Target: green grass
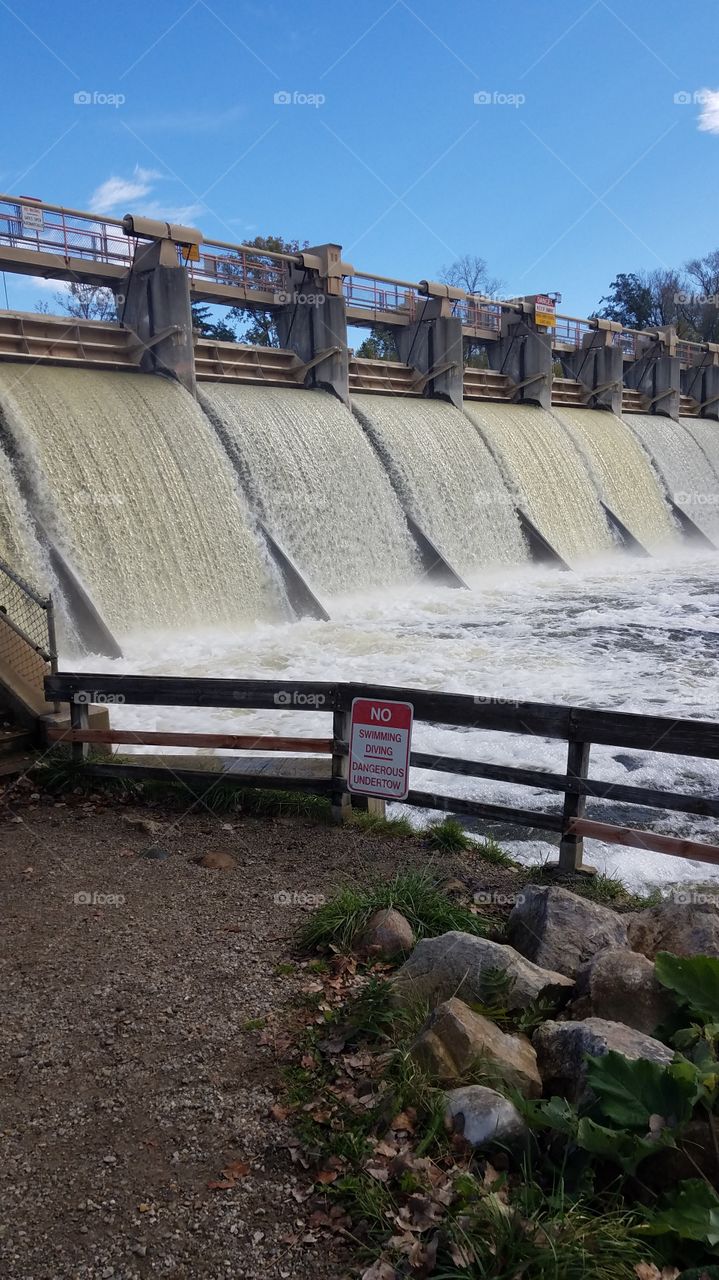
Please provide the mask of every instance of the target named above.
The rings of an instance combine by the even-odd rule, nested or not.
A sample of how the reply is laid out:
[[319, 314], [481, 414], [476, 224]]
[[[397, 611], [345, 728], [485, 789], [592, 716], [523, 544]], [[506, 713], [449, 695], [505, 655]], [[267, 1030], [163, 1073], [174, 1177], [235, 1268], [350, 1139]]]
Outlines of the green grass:
[[437, 851], [446, 853], [459, 852], [475, 847], [475, 843], [467, 834], [462, 825], [457, 819], [449, 817], [441, 821], [431, 823], [428, 828], [427, 841], [430, 848]]
[[348, 824], [368, 833], [389, 839], [415, 837], [416, 833], [409, 820], [405, 817], [387, 818], [362, 810], [353, 811]]
[[525, 883], [556, 885], [568, 889], [572, 892], [591, 901], [617, 909], [634, 910], [642, 910], [661, 900], [661, 896], [658, 892], [650, 895], [635, 894], [626, 888], [619, 878], [600, 873], [595, 875], [581, 874], [574, 876], [561, 876], [548, 867], [527, 869]]
[[476, 849], [477, 856], [482, 860], [496, 866], [511, 868], [515, 868], [520, 865], [517, 861], [509, 856], [494, 839], [490, 836], [484, 839], [483, 843], [478, 845]]
[[327, 949], [333, 945], [344, 951], [350, 950], [361, 935], [373, 913], [382, 908], [395, 908], [407, 918], [417, 939], [436, 936], [453, 929], [483, 935], [490, 926], [487, 921], [469, 911], [465, 906], [452, 902], [438, 887], [434, 876], [426, 870], [399, 872], [392, 880], [371, 882], [364, 887], [348, 886], [324, 903], [300, 929], [297, 940], [303, 950]]

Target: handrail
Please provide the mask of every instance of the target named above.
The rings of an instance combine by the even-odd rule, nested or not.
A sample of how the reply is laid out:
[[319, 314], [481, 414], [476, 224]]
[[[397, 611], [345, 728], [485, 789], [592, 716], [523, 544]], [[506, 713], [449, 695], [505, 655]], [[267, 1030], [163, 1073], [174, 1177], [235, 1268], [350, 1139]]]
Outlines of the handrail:
[[0, 557], [0, 583], [6, 578], [16, 589], [5, 596], [0, 607], [3, 623], [35, 654], [48, 664], [53, 674], [57, 669], [57, 651], [53, 600], [51, 595], [44, 597], [38, 592], [4, 560]]
[[[348, 748], [350, 709], [355, 698], [412, 703], [415, 720], [565, 741], [568, 751], [565, 774], [413, 752], [410, 764], [421, 769], [505, 781], [514, 785], [560, 792], [564, 798], [562, 811], [525, 810], [436, 793], [410, 790], [405, 803], [546, 830], [560, 834], [560, 868], [577, 871], [582, 863], [584, 834], [592, 834], [585, 816], [587, 799], [611, 798], [617, 802], [719, 818], [719, 798], [623, 785], [589, 778], [590, 746], [594, 744], [719, 759], [719, 723], [554, 704], [498, 700], [489, 697], [369, 684], [125, 675], [64, 672], [45, 678], [46, 699], [71, 703], [71, 733], [54, 732], [53, 741], [67, 740], [80, 761], [89, 742], [98, 741], [97, 731], [89, 731], [88, 708], [92, 702], [160, 706], [190, 706], [323, 712], [333, 714], [331, 774], [288, 779], [287, 774], [222, 773], [222, 780], [236, 785], [300, 789], [332, 796], [334, 813], [341, 819], [351, 802], [344, 771]], [[719, 845], [658, 835], [653, 832], [601, 822], [601, 839], [622, 844], [641, 843], [644, 848], [719, 864]], [[263, 740], [224, 735], [199, 735], [203, 745], [239, 749], [262, 746]], [[158, 765], [101, 765], [104, 777], [113, 768], [119, 776], [157, 777]], [[328, 753], [329, 740], [290, 739], [292, 751]], [[133, 736], [127, 731], [105, 730], [102, 741], [126, 742]], [[163, 738], [175, 739], [184, 735], [140, 733], [133, 740], [157, 743]]]

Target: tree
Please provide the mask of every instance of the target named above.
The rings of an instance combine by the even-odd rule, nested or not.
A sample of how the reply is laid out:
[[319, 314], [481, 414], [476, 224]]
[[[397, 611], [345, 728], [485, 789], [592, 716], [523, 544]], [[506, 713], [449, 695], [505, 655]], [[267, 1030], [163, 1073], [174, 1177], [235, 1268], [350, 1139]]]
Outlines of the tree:
[[[54, 296], [55, 307], [61, 312], [77, 319], [102, 321], [110, 323], [118, 323], [117, 307], [113, 293], [109, 288], [74, 281], [69, 284], [66, 292], [57, 292]], [[49, 312], [48, 303], [41, 303], [36, 305], [36, 310], [44, 314]]]
[[193, 330], [199, 333], [201, 337], [219, 341], [237, 342], [237, 337], [234, 328], [225, 320], [213, 321], [210, 306], [192, 302], [192, 314]]
[[389, 325], [379, 325], [372, 328], [368, 337], [363, 340], [356, 353], [357, 357], [369, 359], [392, 361], [399, 361], [399, 354], [395, 332]]
[[713, 250], [701, 258], [692, 259], [685, 264], [688, 278], [681, 292], [679, 310], [691, 335], [698, 341], [719, 342], [719, 250]]
[[683, 288], [683, 282], [678, 272], [670, 268], [630, 273], [620, 273], [612, 282], [609, 295], [600, 299], [600, 308], [596, 314], [600, 317], [620, 322], [625, 328], [642, 330], [648, 328], [667, 325], [678, 325], [680, 320], [680, 298]]
[[[246, 307], [232, 307], [228, 313], [228, 322], [241, 326], [235, 340], [246, 344], [270, 347], [280, 347], [280, 342], [274, 310], [253, 310], [248, 323]], [[247, 281], [265, 289], [281, 291], [282, 285], [277, 272], [277, 260], [270, 257], [263, 257], [261, 252], [247, 264], [246, 273]], [[296, 255], [308, 247], [309, 242], [285, 241], [279, 236], [258, 236], [247, 242], [247, 247], [268, 252]], [[224, 259], [228, 266], [228, 283], [232, 282], [233, 269], [230, 259]], [[239, 262], [235, 274], [240, 272]]]
[[478, 294], [488, 297], [501, 293], [503, 286], [503, 282], [497, 278], [490, 276], [486, 260], [477, 255], [465, 254], [447, 266], [441, 268], [439, 274], [440, 281], [462, 289], [471, 294]]

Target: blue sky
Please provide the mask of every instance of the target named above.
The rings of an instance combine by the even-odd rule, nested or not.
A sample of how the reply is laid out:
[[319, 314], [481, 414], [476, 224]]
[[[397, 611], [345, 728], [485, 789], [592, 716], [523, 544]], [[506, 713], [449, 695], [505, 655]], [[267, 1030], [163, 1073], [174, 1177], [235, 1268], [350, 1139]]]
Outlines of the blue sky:
[[[511, 294], [559, 290], [564, 311], [581, 316], [591, 310], [618, 271], [674, 265], [719, 246], [719, 95], [699, 101], [700, 92], [719, 90], [717, 1], [697, 0], [689, 8], [662, 0], [554, 0], [441, 0], [367, 0], [361, 4], [279, 0], [159, 0], [143, 5], [105, 5], [89, 0], [0, 0], [0, 99], [6, 124], [0, 156], [0, 189], [112, 214], [146, 212], [195, 223], [210, 237], [237, 242], [260, 233], [343, 243], [344, 257], [359, 268], [408, 279], [435, 278], [441, 266], [466, 253], [480, 253]], [[38, 284], [7, 276], [10, 306], [31, 310]], [[100, 100], [75, 103], [84, 92]]]

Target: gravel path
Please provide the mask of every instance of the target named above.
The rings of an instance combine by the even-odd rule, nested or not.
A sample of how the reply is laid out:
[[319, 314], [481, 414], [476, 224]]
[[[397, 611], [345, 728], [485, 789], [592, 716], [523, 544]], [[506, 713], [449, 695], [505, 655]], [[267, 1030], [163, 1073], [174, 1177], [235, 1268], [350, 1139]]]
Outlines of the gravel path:
[[[4, 902], [0, 962], [0, 1134], [0, 1273], [9, 1280], [134, 1280], [141, 1277], [249, 1277], [336, 1280], [348, 1265], [307, 1231], [309, 1179], [300, 1162], [293, 1163], [289, 1125], [270, 1114], [279, 1094], [281, 1045], [272, 1042], [311, 976], [297, 965], [289, 975], [277, 969], [291, 960], [290, 934], [308, 908], [304, 895], [325, 895], [350, 877], [389, 872], [421, 855], [415, 842], [374, 840], [359, 831], [338, 831], [291, 819], [219, 818], [201, 809], [185, 817], [76, 797], [61, 806], [22, 787], [13, 791], [0, 822], [0, 863]], [[216, 849], [231, 854], [237, 866], [224, 872], [196, 866], [191, 858]], [[226, 1191], [207, 1187], [235, 1162], [251, 1166]], [[173, 823], [157, 834], [135, 824], [149, 819]], [[170, 856], [156, 860], [143, 855], [154, 841]]]

